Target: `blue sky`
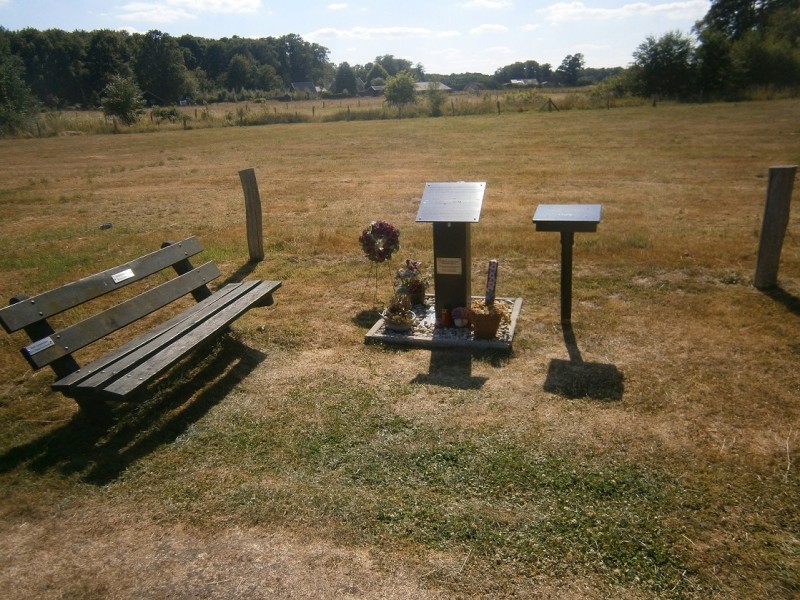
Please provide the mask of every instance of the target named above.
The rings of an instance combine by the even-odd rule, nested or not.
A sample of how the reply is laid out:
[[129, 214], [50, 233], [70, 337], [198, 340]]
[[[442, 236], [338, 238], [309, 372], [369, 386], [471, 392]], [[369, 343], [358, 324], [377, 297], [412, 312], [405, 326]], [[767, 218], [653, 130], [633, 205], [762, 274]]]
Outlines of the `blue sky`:
[[582, 52], [589, 67], [628, 66], [635, 48], [650, 35], [659, 36], [674, 29], [689, 34], [694, 22], [706, 15], [710, 0], [327, 0], [0, 0], [0, 25], [11, 31], [29, 27], [41, 30], [55, 28], [66, 30], [122, 29], [141, 32], [156, 29], [174, 36], [189, 34], [207, 38], [279, 36], [294, 33], [328, 48], [333, 63], [366, 64], [379, 55], [389, 54], [424, 65], [426, 72], [444, 74], [468, 72], [493, 73], [497, 68], [519, 61], [532, 60], [558, 67], [565, 56]]

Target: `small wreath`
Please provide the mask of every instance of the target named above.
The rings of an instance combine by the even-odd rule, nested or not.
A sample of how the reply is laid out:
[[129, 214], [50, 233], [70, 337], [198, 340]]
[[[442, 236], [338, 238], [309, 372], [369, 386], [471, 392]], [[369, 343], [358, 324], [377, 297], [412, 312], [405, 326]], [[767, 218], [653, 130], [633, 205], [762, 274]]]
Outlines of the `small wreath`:
[[399, 230], [389, 223], [385, 221], [373, 221], [363, 231], [359, 239], [363, 251], [369, 260], [376, 263], [385, 261], [391, 258], [392, 254], [400, 248], [399, 238], [400, 234]]

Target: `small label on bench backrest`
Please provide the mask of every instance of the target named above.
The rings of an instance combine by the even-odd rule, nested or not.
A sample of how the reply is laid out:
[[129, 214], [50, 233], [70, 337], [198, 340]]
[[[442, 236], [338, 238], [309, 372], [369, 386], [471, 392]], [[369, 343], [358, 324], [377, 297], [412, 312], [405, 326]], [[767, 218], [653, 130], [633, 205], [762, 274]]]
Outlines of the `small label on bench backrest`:
[[130, 278], [134, 277], [134, 272], [130, 268], [115, 274], [111, 276], [115, 283], [119, 283]]
[[49, 336], [32, 343], [25, 347], [25, 350], [28, 355], [31, 356], [55, 345], [55, 343]]

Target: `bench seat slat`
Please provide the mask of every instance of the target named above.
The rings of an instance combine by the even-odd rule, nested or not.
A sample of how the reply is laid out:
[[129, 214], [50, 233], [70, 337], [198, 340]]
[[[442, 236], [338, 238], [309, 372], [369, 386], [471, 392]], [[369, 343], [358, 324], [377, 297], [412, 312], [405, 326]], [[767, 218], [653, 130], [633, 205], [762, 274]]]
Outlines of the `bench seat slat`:
[[221, 274], [215, 264], [208, 262], [185, 274], [170, 280], [139, 295], [49, 336], [54, 345], [33, 354], [23, 347], [23, 353], [33, 368], [40, 368], [93, 342], [163, 307], [193, 290], [206, 284]]
[[163, 331], [139, 338], [138, 348], [121, 356], [117, 360], [107, 363], [98, 373], [94, 362], [86, 367], [93, 372], [84, 378], [70, 376], [54, 383], [53, 387], [66, 395], [81, 396], [88, 392], [92, 394], [102, 392], [108, 397], [122, 398], [160, 374], [182, 358], [221, 331], [254, 306], [271, 304], [271, 295], [282, 283], [273, 281], [254, 281], [240, 284], [230, 284], [199, 305], [200, 309], [187, 311], [187, 316]]
[[9, 334], [41, 320], [45, 319], [110, 292], [145, 278], [202, 251], [202, 247], [196, 237], [191, 237], [129, 262], [16, 303], [0, 309], [0, 322]]
[[125, 357], [134, 353], [151, 340], [178, 326], [188, 319], [193, 318], [195, 314], [208, 311], [210, 306], [219, 301], [226, 295], [234, 292], [238, 284], [229, 284], [218, 290], [209, 298], [202, 303], [195, 304], [167, 321], [143, 334], [132, 339], [118, 348], [98, 358], [76, 371], [58, 380], [52, 384], [54, 388], [68, 388], [76, 385], [115, 363], [121, 364]]

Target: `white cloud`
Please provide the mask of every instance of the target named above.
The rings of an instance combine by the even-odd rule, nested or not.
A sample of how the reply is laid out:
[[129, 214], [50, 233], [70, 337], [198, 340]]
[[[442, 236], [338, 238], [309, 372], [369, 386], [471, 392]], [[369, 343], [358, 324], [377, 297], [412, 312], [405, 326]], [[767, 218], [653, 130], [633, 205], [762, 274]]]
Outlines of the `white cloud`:
[[505, 33], [509, 31], [508, 27], [503, 25], [495, 24], [484, 24], [470, 30], [470, 33], [474, 35], [479, 35], [494, 34]]
[[551, 22], [599, 21], [618, 20], [643, 16], [658, 16], [678, 20], [696, 20], [702, 18], [707, 12], [709, 5], [708, 0], [688, 0], [681, 2], [669, 2], [661, 4], [642, 2], [627, 4], [617, 8], [593, 8], [580, 1], [555, 3], [542, 9], [538, 12], [544, 13], [546, 19]]
[[535, 31], [543, 27], [539, 24], [525, 24], [522, 28], [523, 31], [530, 32]]
[[333, 4], [329, 4], [327, 8], [330, 10], [335, 11], [345, 10], [349, 8], [349, 5], [346, 3], [331, 3]]
[[513, 3], [509, 0], [471, 0], [461, 5], [466, 8], [500, 9], [513, 7]]
[[262, 7], [262, 0], [165, 0], [158, 2], [130, 2], [121, 6], [122, 14], [118, 17], [125, 21], [138, 21], [164, 23], [170, 23], [186, 19], [197, 19], [199, 13], [232, 14], [253, 13]]
[[196, 16], [180, 8], [176, 8], [161, 4], [141, 2], [132, 2], [121, 6], [123, 13], [118, 17], [122, 20], [127, 21], [166, 23], [170, 23], [182, 20], [196, 19]]
[[178, 7], [184, 7], [198, 12], [219, 13], [253, 13], [262, 7], [262, 0], [164, 0], [167, 5]]
[[354, 27], [350, 29], [322, 28], [304, 35], [303, 37], [311, 40], [318, 39], [340, 39], [379, 40], [413, 38], [446, 38], [460, 36], [457, 31], [436, 31], [420, 27]]

